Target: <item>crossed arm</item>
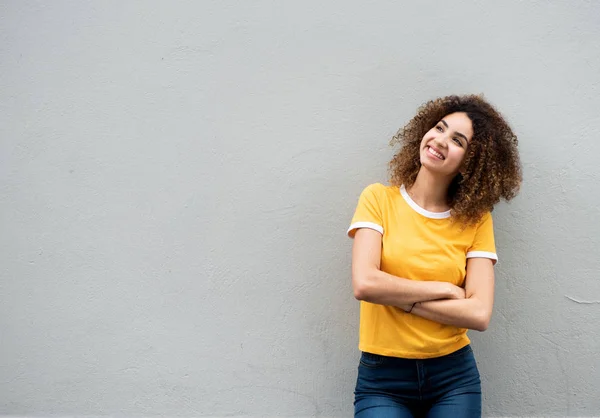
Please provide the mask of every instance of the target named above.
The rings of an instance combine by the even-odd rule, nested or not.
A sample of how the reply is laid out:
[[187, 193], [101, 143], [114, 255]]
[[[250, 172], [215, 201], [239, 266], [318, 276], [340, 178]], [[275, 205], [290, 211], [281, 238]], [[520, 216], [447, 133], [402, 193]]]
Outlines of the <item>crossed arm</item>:
[[382, 237], [379, 232], [364, 228], [356, 231], [352, 253], [352, 282], [355, 298], [372, 303], [395, 306], [421, 317], [444, 324], [481, 331], [486, 331], [492, 314], [494, 289], [494, 274], [492, 260], [483, 258], [467, 258], [467, 271], [464, 289], [447, 282], [437, 281], [416, 281], [391, 275], [380, 270]]

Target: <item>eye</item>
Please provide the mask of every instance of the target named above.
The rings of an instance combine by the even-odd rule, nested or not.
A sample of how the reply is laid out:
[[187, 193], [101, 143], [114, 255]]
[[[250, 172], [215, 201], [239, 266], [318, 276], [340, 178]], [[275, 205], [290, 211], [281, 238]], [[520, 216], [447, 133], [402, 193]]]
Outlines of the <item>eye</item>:
[[443, 132], [443, 127], [442, 129], [441, 125], [437, 125], [436, 128], [436, 130], [440, 131], [438, 132]]
[[461, 147], [463, 147], [463, 145], [459, 138], [453, 138], [454, 142]]

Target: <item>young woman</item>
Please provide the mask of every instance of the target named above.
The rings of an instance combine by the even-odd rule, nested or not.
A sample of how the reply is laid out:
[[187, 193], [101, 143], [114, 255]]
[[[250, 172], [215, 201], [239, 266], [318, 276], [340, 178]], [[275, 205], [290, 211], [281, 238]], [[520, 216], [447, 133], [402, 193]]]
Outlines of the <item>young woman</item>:
[[355, 297], [360, 301], [360, 337], [359, 348], [362, 352], [355, 392], [355, 418], [449, 417], [481, 417], [481, 393], [480, 378], [466, 329], [485, 331], [492, 315], [494, 288], [494, 265], [497, 261], [491, 212], [500, 199], [511, 200], [517, 193], [522, 179], [516, 136], [499, 112], [478, 95], [440, 97], [422, 106], [415, 117], [392, 138], [392, 143], [401, 143], [401, 148], [390, 163], [391, 185], [373, 184], [362, 191], [348, 234], [354, 239], [352, 254], [352, 282]]

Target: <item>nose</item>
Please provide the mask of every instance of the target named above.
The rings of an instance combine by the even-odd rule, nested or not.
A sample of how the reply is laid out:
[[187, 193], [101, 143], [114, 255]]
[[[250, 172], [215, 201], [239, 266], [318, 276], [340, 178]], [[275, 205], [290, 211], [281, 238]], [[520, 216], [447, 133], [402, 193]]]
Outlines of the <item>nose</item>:
[[443, 148], [447, 147], [447, 143], [448, 139], [446, 134], [444, 133], [442, 133], [434, 138], [434, 141], [437, 147]]

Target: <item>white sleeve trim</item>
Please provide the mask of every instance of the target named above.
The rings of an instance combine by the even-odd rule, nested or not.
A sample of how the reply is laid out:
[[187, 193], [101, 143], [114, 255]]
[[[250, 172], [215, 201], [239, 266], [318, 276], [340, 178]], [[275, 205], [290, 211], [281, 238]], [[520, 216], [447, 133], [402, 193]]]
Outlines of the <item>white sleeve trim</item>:
[[361, 228], [365, 228], [372, 229], [378, 232], [383, 235], [384, 231], [383, 227], [377, 224], [370, 222], [356, 222], [351, 225], [347, 231], [347, 235], [351, 238], [355, 237], [354, 236], [354, 230]]
[[467, 253], [466, 258], [488, 258], [493, 260], [496, 262], [498, 261], [498, 257], [496, 253], [483, 251], [471, 251]]

